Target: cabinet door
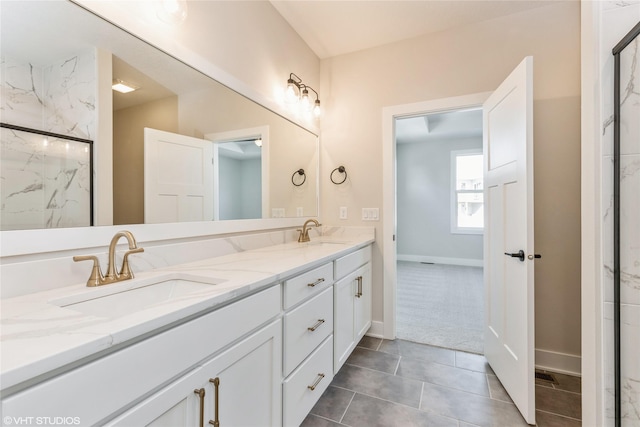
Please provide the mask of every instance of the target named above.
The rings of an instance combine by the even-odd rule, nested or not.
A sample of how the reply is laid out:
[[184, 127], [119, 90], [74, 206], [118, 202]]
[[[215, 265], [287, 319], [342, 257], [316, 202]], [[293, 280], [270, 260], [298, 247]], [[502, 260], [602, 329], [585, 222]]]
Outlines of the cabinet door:
[[[200, 427], [209, 425], [209, 420], [215, 420], [216, 387], [210, 380], [219, 379], [218, 392], [218, 412], [221, 425], [234, 426], [260, 426], [281, 425], [281, 379], [280, 375], [281, 357], [281, 320], [277, 320], [246, 338], [199, 367], [188, 373], [116, 419], [106, 425], [111, 426], [145, 426], [162, 427], [189, 426]], [[205, 393], [202, 397], [196, 392], [202, 389]]]
[[216, 357], [202, 367], [206, 383], [205, 425], [209, 425], [209, 420], [219, 422], [221, 426], [279, 426], [282, 422], [282, 397], [281, 380], [282, 352], [282, 331], [281, 320], [277, 320], [259, 332], [247, 338], [235, 346]]
[[371, 306], [372, 302], [371, 265], [368, 263], [356, 271], [356, 286], [358, 287], [356, 291], [356, 297], [354, 301], [355, 344], [357, 344], [371, 326]]
[[357, 284], [356, 280], [357, 272], [353, 272], [334, 284], [334, 374], [337, 373], [348, 357], [354, 347], [354, 338], [355, 322], [354, 313], [354, 301]]
[[371, 266], [367, 263], [334, 284], [334, 375], [338, 372], [357, 344], [371, 326]]

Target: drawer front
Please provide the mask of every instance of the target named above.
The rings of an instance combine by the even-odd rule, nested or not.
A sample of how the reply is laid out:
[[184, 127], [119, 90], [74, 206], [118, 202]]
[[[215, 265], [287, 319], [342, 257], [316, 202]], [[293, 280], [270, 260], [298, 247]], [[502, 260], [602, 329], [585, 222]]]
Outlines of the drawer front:
[[[284, 422], [284, 426], [299, 426], [331, 382], [333, 378], [333, 364], [332, 360], [333, 340], [331, 336], [297, 369], [283, 382]], [[322, 373], [325, 377], [319, 377]], [[310, 387], [314, 388], [312, 391]]]
[[315, 269], [297, 276], [284, 282], [284, 306], [285, 310], [292, 307], [306, 298], [311, 296], [330, 286], [333, 282], [333, 264], [329, 263]]
[[288, 375], [328, 336], [333, 333], [333, 286], [321, 293], [285, 315], [284, 322], [284, 376]]
[[281, 297], [279, 285], [268, 289], [140, 342], [34, 386], [2, 400], [2, 413], [6, 416], [32, 416], [36, 417], [69, 416], [79, 417], [81, 426], [98, 424], [113, 413], [129, 405], [214, 353], [228, 344], [245, 335], [279, 314]]
[[338, 280], [371, 260], [371, 244], [350, 254], [340, 258], [335, 261], [335, 279]]

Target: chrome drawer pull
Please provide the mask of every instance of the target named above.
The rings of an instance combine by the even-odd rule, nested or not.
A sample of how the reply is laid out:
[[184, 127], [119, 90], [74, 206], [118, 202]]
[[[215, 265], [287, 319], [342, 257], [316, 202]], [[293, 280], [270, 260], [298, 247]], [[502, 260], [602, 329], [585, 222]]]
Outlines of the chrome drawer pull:
[[323, 319], [318, 319], [317, 323], [312, 326], [307, 328], [308, 330], [313, 332], [314, 331], [326, 321]]
[[205, 391], [205, 388], [195, 389], [193, 393], [198, 394], [200, 400], [199, 421], [200, 419], [199, 425], [200, 427], [204, 427], [204, 403]]
[[310, 287], [314, 287], [319, 284], [323, 282], [324, 282], [325, 279], [324, 278], [320, 278], [313, 283], [308, 283], [307, 286]]
[[315, 389], [320, 382], [325, 376], [325, 374], [319, 373], [318, 376], [317, 380], [315, 381], [313, 385], [308, 386], [308, 389], [313, 390], [311, 391], [315, 390]]

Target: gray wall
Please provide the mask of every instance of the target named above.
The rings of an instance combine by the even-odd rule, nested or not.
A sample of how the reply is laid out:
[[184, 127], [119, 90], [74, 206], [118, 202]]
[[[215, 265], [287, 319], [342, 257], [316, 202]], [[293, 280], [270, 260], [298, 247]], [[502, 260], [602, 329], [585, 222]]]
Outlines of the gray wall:
[[397, 242], [398, 259], [405, 260], [481, 265], [483, 248], [483, 235], [463, 234], [452, 234], [450, 225], [451, 205], [451, 151], [482, 148], [482, 138], [463, 139], [432, 141], [420, 143], [411, 143], [397, 144]]
[[220, 156], [219, 161], [221, 178], [219, 185], [219, 193], [220, 205], [219, 212], [221, 220], [242, 219], [253, 219], [262, 217], [262, 210], [261, 205], [262, 201], [261, 166], [261, 159], [249, 159], [241, 160]]

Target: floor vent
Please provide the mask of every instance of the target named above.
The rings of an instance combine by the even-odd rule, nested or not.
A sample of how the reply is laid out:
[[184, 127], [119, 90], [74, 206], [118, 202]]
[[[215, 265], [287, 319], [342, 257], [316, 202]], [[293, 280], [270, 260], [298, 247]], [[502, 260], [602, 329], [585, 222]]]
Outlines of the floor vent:
[[540, 380], [545, 381], [551, 382], [555, 384], [557, 384], [557, 382], [552, 374], [540, 372], [535, 372], [535, 378]]

